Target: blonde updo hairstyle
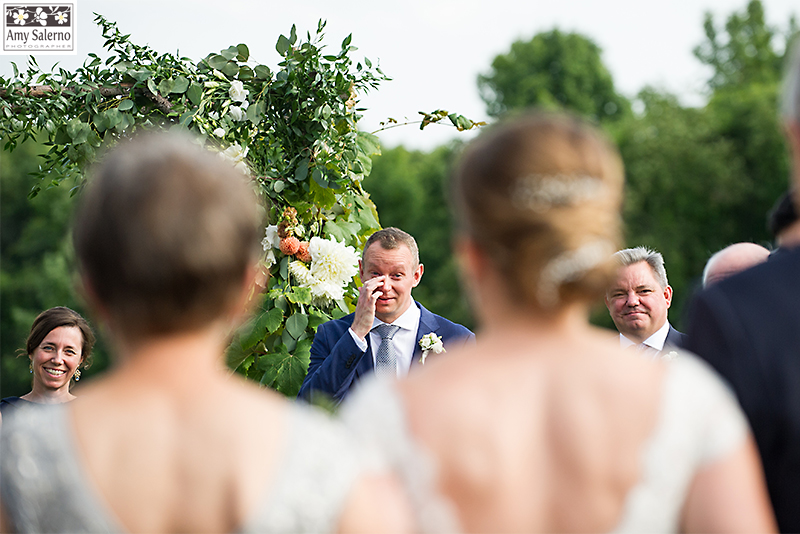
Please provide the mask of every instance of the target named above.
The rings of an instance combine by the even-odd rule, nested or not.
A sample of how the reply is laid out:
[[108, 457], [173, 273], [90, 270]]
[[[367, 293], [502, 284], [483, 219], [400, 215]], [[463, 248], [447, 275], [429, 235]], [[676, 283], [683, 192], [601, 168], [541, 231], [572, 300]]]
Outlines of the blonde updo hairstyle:
[[527, 306], [547, 310], [575, 302], [591, 303], [602, 296], [616, 268], [611, 256], [619, 247], [621, 235], [620, 210], [624, 177], [622, 162], [617, 150], [597, 129], [583, 120], [564, 114], [533, 112], [494, 127], [482, 135], [465, 150], [451, 182], [451, 194], [459, 231], [470, 238], [484, 252], [507, 283], [507, 287]]

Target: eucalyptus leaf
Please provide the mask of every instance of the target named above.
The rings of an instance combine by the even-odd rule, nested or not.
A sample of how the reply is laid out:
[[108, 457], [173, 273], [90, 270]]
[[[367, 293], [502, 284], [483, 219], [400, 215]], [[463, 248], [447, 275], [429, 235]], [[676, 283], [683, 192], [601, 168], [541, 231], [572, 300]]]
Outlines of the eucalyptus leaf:
[[309, 165], [310, 161], [307, 159], [303, 159], [298, 165], [295, 172], [295, 181], [302, 181], [306, 179], [308, 175]]
[[221, 70], [221, 72], [230, 78], [234, 77], [238, 74], [239, 70], [239, 65], [234, 61], [228, 61]]
[[291, 45], [289, 41], [284, 35], [280, 35], [276, 44], [276, 50], [281, 56], [285, 56], [291, 47]]
[[261, 65], [257, 65], [254, 70], [255, 77], [259, 79], [266, 80], [271, 78], [271, 74], [270, 70], [267, 66]]
[[179, 94], [186, 92], [190, 84], [189, 80], [183, 76], [179, 76], [173, 80], [174, 82], [170, 92], [172, 93]]
[[228, 59], [221, 55], [215, 54], [208, 57], [207, 62], [211, 68], [221, 71], [224, 66], [228, 63]]
[[201, 101], [202, 97], [203, 89], [202, 85], [198, 83], [192, 83], [188, 88], [186, 92], [187, 96], [191, 102], [195, 105], [199, 105]]

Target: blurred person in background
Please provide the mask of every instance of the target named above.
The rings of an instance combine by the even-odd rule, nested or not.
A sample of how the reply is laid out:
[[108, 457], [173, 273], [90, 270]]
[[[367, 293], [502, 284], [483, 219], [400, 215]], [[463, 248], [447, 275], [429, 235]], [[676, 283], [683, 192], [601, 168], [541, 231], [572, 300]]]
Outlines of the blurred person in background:
[[702, 277], [702, 284], [704, 288], [722, 280], [766, 261], [770, 255], [770, 250], [758, 244], [747, 242], [741, 242], [732, 244], [722, 249], [711, 256], [705, 265]]
[[[713, 285], [697, 295], [689, 310], [687, 348], [709, 362], [732, 386], [753, 430], [763, 462], [768, 488], [780, 530], [784, 532], [800, 532], [800, 401], [800, 276], [800, 248], [793, 247], [772, 256], [769, 261]], [[782, 115], [785, 133], [792, 160], [793, 207], [797, 208], [800, 194], [800, 41], [796, 41], [784, 80]]]
[[800, 224], [794, 202], [794, 194], [791, 188], [780, 197], [768, 214], [768, 227], [775, 241], [775, 245], [780, 251], [794, 247], [800, 243]]

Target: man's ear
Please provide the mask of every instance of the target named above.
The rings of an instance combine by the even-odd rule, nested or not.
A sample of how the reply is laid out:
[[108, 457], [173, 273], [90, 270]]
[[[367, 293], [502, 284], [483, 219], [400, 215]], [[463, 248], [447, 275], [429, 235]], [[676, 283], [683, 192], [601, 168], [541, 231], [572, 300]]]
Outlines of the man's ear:
[[360, 258], [358, 261], [358, 268], [359, 276], [363, 284], [364, 279], [363, 270], [363, 266], [362, 261]]
[[667, 286], [664, 290], [664, 296], [666, 301], [667, 307], [668, 308], [670, 308], [673, 294], [673, 290], [672, 290], [671, 286], [667, 285]]
[[412, 287], [416, 287], [419, 283], [421, 279], [424, 272], [424, 266], [421, 262], [416, 269], [413, 275], [414, 282], [413, 283]]

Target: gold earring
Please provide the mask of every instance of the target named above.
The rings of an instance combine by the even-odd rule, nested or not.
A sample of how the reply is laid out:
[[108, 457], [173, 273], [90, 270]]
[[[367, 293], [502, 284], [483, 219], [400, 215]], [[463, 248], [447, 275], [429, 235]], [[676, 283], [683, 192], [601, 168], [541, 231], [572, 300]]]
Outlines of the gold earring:
[[76, 382], [80, 380], [81, 374], [81, 373], [80, 369], [76, 369], [75, 373], [74, 373], [73, 377]]
[[29, 373], [33, 373], [32, 365], [32, 361], [30, 362], [29, 363]]

